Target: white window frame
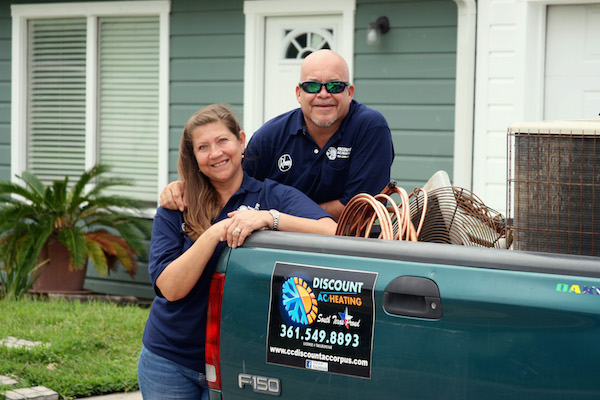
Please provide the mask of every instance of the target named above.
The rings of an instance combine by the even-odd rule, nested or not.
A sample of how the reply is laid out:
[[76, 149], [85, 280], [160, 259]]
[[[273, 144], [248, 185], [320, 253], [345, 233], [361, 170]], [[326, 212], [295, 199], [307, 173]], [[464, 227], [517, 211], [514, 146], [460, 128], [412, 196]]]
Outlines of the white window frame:
[[244, 112], [243, 125], [249, 134], [246, 139], [249, 140], [252, 134], [261, 126], [264, 107], [264, 80], [265, 34], [266, 18], [272, 16], [280, 16], [341, 14], [343, 19], [342, 30], [338, 33], [341, 39], [338, 53], [344, 57], [349, 67], [349, 73], [351, 81], [353, 77], [354, 28], [355, 0], [309, 0], [297, 1], [260, 0], [256, 1], [244, 1], [245, 27], [245, 51], [244, 102], [243, 106]]
[[[159, 114], [158, 123], [159, 127], [158, 150], [158, 188], [164, 187], [168, 182], [168, 158], [169, 58], [169, 25], [170, 1], [117, 1], [113, 2], [88, 2], [12, 5], [12, 63], [11, 122], [11, 178], [16, 181], [15, 174], [21, 174], [26, 168], [27, 140], [26, 134], [27, 122], [27, 29], [27, 20], [44, 18], [87, 17], [86, 93], [86, 145], [85, 166], [87, 170], [97, 163], [96, 141], [97, 133], [97, 101], [98, 97], [97, 78], [97, 22], [99, 17], [114, 16], [158, 16], [160, 23], [159, 39], [160, 43], [159, 66]], [[158, 201], [159, 193], [155, 195]]]

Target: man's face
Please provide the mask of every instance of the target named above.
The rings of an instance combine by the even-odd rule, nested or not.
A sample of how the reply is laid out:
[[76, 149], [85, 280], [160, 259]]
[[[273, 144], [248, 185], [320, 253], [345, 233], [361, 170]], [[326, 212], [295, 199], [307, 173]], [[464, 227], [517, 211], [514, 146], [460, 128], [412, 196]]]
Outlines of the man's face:
[[[307, 93], [299, 87], [296, 87], [297, 98], [300, 104], [306, 122], [310, 132], [311, 124], [321, 128], [332, 127], [332, 133], [335, 132], [349, 111], [350, 103], [353, 97], [354, 89], [352, 85], [340, 93], [335, 94], [326, 92], [325, 87], [321, 87], [320, 92], [313, 94]], [[325, 83], [331, 81], [342, 81], [347, 82], [348, 78], [345, 66], [337, 57], [332, 56], [330, 57], [320, 57], [314, 60], [306, 60], [301, 71], [301, 81], [311, 80]]]

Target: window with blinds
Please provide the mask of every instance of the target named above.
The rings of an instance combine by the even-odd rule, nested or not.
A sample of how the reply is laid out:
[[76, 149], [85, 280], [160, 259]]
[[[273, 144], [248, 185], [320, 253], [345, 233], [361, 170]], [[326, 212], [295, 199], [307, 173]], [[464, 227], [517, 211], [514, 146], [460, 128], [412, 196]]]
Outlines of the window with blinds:
[[86, 20], [82, 18], [66, 19], [31, 20], [28, 26], [28, 116], [27, 167], [46, 184], [67, 175], [77, 178], [85, 168], [86, 89]]
[[[86, 67], [86, 44], [87, 18], [33, 19], [28, 22], [28, 108], [27, 169], [38, 175], [47, 184], [68, 174], [73, 183], [88, 165], [100, 162], [111, 165], [112, 175], [129, 179], [134, 183], [126, 194], [152, 203], [156, 202], [158, 187], [159, 93], [159, 16], [131, 17], [102, 17], [97, 19], [96, 40], [97, 44], [96, 88], [96, 126], [94, 132], [86, 132], [86, 120], [92, 116], [86, 114]], [[86, 152], [93, 155], [94, 160], [86, 160]], [[94, 150], [85, 148], [94, 145]], [[118, 188], [120, 195], [124, 188]]]
[[158, 170], [159, 64], [159, 17], [112, 17], [99, 19], [99, 67], [98, 94], [99, 92], [98, 137], [99, 160], [103, 163], [111, 165], [113, 174], [120, 177], [126, 176], [135, 180], [130, 195], [145, 200], [155, 200], [158, 189], [157, 175]]

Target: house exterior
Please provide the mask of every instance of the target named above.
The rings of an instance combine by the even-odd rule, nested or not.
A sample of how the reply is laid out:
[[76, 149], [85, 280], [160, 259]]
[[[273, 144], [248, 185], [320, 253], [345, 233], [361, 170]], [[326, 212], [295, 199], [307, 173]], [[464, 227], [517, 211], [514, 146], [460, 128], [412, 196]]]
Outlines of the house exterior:
[[600, 114], [600, 2], [596, 0], [573, 1], [569, 0], [509, 0], [505, 1], [479, 1], [477, 9], [477, 41], [474, 132], [473, 189], [488, 205], [501, 211], [506, 211], [506, 174], [507, 144], [506, 133], [508, 125], [517, 121], [530, 121], [598, 118]]
[[[324, 46], [336, 50], [348, 60], [357, 100], [382, 112], [391, 127], [396, 154], [391, 177], [408, 190], [424, 184], [438, 169], [448, 171], [454, 185], [471, 189], [491, 207], [503, 212], [506, 207], [506, 128], [512, 121], [584, 117], [582, 110], [593, 110], [598, 103], [598, 67], [579, 86], [580, 91], [588, 93], [583, 105], [562, 115], [551, 110], [564, 110], [565, 96], [543, 94], [553, 82], [549, 67], [560, 64], [560, 54], [582, 38], [564, 34], [574, 26], [588, 26], [581, 34], [598, 43], [599, 3], [563, 1], [519, 0], [387, 0], [306, 0], [299, 2], [288, 0], [175, 0], [75, 2], [0, 0], [0, 179], [10, 179], [27, 168], [49, 180], [65, 174], [73, 174], [100, 161], [111, 163], [115, 174], [136, 179], [128, 193], [148, 201], [150, 218], [162, 186], [177, 178], [176, 162], [181, 131], [189, 116], [203, 106], [217, 102], [231, 104], [249, 135], [269, 118], [296, 106], [294, 91], [303, 54]], [[93, 268], [88, 269], [87, 287], [98, 291], [153, 297], [143, 265], [134, 284], [125, 273], [113, 275], [109, 280], [96, 278]], [[366, 44], [368, 26], [382, 16], [388, 17], [391, 29], [374, 45]], [[597, 63], [600, 52], [590, 39], [582, 54]], [[587, 61], [562, 75], [562, 85], [588, 67]], [[550, 89], [562, 93], [560, 83]], [[588, 83], [596, 88], [596, 98]]]

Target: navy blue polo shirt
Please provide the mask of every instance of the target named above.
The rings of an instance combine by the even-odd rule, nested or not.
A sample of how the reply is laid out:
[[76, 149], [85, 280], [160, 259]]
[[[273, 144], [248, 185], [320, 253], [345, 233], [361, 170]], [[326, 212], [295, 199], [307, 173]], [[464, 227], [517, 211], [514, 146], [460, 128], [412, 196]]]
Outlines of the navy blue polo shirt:
[[[215, 250], [198, 282], [185, 298], [172, 302], [159, 295], [154, 299], [143, 337], [144, 346], [154, 353], [199, 372], [205, 372], [205, 340], [206, 318], [210, 282], [221, 252], [226, 243], [221, 241]], [[215, 222], [227, 218], [227, 214], [232, 211], [247, 209], [267, 210], [276, 209], [284, 213], [296, 216], [317, 219], [330, 216], [323, 209], [298, 190], [269, 180], [261, 182], [245, 174], [241, 187], [230, 199], [219, 215]], [[159, 207], [154, 219], [148, 269], [153, 286], [165, 267], [188, 249], [194, 243], [183, 231], [183, 213], [177, 210], [169, 210]]]
[[268, 178], [297, 188], [319, 204], [333, 200], [338, 200], [345, 205], [354, 196], [359, 193], [368, 193], [374, 195], [380, 193], [390, 180], [390, 170], [394, 157], [393, 145], [390, 130], [386, 121], [382, 114], [353, 100], [348, 113], [337, 132], [332, 136], [323, 149], [319, 149], [315, 142], [306, 131], [303, 114], [300, 108], [278, 116], [264, 124], [252, 137], [248, 144], [243, 165], [244, 169], [249, 175], [261, 180]]

